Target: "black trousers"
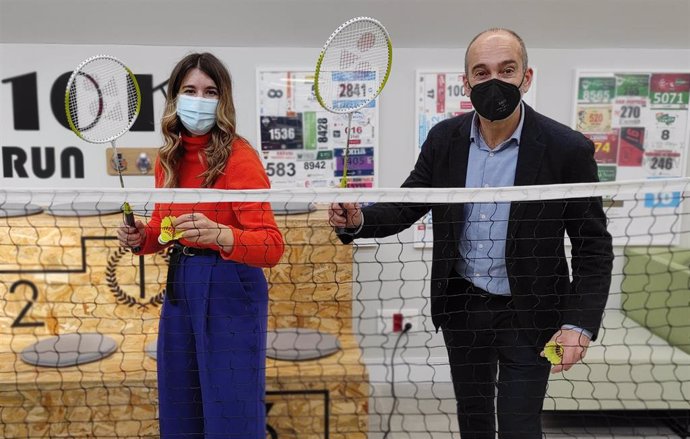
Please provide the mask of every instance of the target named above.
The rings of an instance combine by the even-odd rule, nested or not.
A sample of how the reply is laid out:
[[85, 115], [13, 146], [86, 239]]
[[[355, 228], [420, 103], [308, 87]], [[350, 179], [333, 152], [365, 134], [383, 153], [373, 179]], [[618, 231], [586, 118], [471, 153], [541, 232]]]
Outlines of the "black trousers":
[[[446, 310], [449, 317], [442, 330], [448, 352], [457, 408], [461, 439], [495, 439], [497, 430], [501, 439], [531, 439], [542, 438], [541, 414], [550, 368], [548, 361], [538, 356], [543, 346], [536, 346], [536, 328], [521, 328], [510, 297], [492, 295], [475, 287], [468, 281], [458, 278], [452, 280], [449, 286]], [[498, 421], [498, 431], [496, 427], [496, 417]]]

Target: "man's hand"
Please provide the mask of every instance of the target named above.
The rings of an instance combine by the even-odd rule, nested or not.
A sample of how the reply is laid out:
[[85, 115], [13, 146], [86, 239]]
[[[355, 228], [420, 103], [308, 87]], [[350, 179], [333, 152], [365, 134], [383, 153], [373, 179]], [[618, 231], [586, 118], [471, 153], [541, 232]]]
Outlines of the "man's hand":
[[358, 203], [334, 203], [329, 206], [329, 224], [336, 228], [359, 228], [362, 222], [362, 218], [360, 206]]
[[[569, 370], [575, 364], [580, 361], [585, 357], [590, 342], [590, 338], [576, 330], [566, 329], [561, 329], [555, 333], [551, 340], [562, 346], [563, 352], [561, 363], [552, 367], [551, 373], [556, 373]], [[544, 350], [539, 354], [544, 358]]]

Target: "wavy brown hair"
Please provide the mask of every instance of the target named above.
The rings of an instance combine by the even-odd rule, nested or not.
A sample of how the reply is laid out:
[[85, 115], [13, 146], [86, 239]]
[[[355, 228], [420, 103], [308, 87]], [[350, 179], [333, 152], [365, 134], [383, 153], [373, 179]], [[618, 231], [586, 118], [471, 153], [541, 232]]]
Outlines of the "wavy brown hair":
[[184, 154], [184, 149], [181, 145], [180, 133], [184, 128], [179, 119], [176, 112], [177, 98], [183, 79], [192, 69], [197, 68], [206, 74], [215, 82], [219, 95], [219, 100], [216, 112], [216, 123], [211, 130], [211, 135], [208, 145], [200, 153], [200, 160], [206, 164], [206, 169], [201, 175], [204, 180], [201, 187], [211, 187], [217, 179], [223, 172], [231, 153], [231, 145], [235, 137], [240, 137], [236, 133], [236, 116], [232, 93], [232, 84], [230, 75], [227, 69], [219, 59], [210, 53], [193, 53], [186, 56], [174, 67], [168, 82], [165, 110], [162, 118], [161, 127], [164, 140], [164, 145], [160, 148], [158, 157], [164, 172], [164, 182], [163, 187], [170, 188], [178, 187], [178, 170], [180, 161]]

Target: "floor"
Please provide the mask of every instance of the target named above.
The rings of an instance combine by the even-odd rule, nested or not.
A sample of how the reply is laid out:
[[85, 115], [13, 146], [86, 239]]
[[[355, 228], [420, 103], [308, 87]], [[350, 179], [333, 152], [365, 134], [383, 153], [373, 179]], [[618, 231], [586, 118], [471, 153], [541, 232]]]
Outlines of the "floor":
[[588, 414], [584, 416], [575, 416], [565, 413], [548, 413], [543, 416], [543, 425], [546, 438], [580, 438], [603, 439], [630, 439], [635, 438], [662, 439], [680, 438], [665, 422], [662, 416], [655, 417], [648, 414], [637, 412], [628, 413], [620, 412], [613, 412], [602, 414]]
[[[655, 418], [644, 412], [634, 412], [586, 413], [575, 416], [566, 412], [552, 412], [543, 414], [544, 439], [563, 439], [567, 438], [588, 439], [677, 439], [682, 437], [677, 434], [661, 419]], [[390, 432], [387, 436], [385, 432], [388, 428], [388, 414], [373, 415], [369, 439], [460, 439], [457, 429], [457, 422], [447, 415], [394, 415], [390, 423]]]

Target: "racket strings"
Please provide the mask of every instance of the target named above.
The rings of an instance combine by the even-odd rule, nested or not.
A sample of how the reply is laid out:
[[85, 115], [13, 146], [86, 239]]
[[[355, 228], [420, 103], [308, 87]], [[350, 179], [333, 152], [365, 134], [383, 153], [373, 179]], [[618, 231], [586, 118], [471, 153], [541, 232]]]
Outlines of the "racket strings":
[[329, 111], [344, 113], [364, 107], [376, 97], [380, 91], [390, 68], [390, 52], [389, 37], [383, 28], [375, 23], [367, 20], [353, 22], [338, 31], [329, 41], [322, 55], [320, 66], [320, 74], [318, 80], [318, 90], [322, 101]]
[[72, 74], [68, 88], [67, 113], [73, 129], [85, 140], [94, 143], [104, 143], [112, 140], [127, 132], [136, 119], [140, 98], [138, 88], [130, 71], [122, 64], [111, 58], [94, 58]]

